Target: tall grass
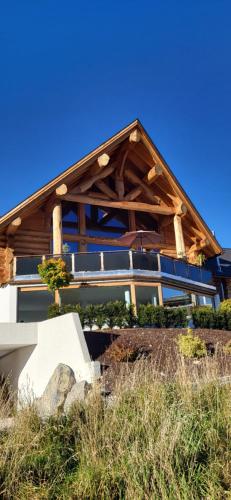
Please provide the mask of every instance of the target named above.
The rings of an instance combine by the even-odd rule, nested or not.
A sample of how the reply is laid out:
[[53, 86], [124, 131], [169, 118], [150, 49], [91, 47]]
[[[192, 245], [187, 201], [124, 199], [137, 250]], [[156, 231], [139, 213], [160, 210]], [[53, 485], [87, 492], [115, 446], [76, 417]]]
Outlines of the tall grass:
[[68, 417], [53, 419], [42, 423], [31, 408], [20, 412], [16, 417], [15, 426], [10, 433], [0, 433], [0, 497], [8, 499], [129, 499], [184, 499], [231, 499], [231, 388], [229, 384], [221, 385], [217, 377], [216, 362], [205, 362], [200, 378], [188, 374], [186, 365], [180, 363], [175, 381], [160, 380], [153, 365], [146, 361], [137, 362], [131, 374], [126, 367], [118, 382], [113, 397], [107, 403], [103, 401], [97, 388], [90, 394], [87, 402], [74, 407]]

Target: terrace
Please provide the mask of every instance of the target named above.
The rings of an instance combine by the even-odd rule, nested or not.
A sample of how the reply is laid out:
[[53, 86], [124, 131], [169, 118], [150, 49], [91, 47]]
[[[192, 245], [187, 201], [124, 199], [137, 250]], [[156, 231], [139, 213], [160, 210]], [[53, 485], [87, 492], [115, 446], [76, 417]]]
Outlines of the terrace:
[[[79, 253], [70, 253], [59, 255], [55, 255], [56, 258], [60, 257], [66, 262], [67, 270], [73, 274], [73, 282], [82, 282], [89, 283], [105, 281], [114, 281], [126, 279], [154, 282], [158, 282], [175, 286], [179, 286], [194, 291], [214, 294], [216, 289], [213, 285], [213, 281], [212, 272], [202, 267], [190, 264], [183, 260], [168, 257], [156, 252], [145, 252], [130, 250], [121, 250], [117, 251], [107, 251]], [[41, 282], [37, 269], [37, 266], [46, 258], [53, 257], [53, 255], [40, 255], [38, 256], [20, 256], [14, 258], [14, 271], [12, 281], [16, 283], [37, 283]]]

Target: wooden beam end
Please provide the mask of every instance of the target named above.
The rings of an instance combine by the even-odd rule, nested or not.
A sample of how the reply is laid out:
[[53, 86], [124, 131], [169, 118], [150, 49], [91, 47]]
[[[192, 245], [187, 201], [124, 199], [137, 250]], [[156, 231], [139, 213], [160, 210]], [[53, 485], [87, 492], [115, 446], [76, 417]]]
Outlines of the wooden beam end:
[[60, 185], [57, 189], [56, 187], [56, 195], [61, 196], [65, 195], [66, 193], [67, 195], [68, 189], [66, 184], [64, 184]]
[[105, 153], [103, 154], [97, 158], [97, 160], [99, 167], [103, 167], [107, 166], [110, 160], [110, 156], [107, 154]]
[[136, 129], [132, 132], [131, 133], [129, 137], [129, 142], [132, 143], [136, 143], [140, 142], [141, 138], [141, 135], [139, 131], [137, 130], [139, 129]]

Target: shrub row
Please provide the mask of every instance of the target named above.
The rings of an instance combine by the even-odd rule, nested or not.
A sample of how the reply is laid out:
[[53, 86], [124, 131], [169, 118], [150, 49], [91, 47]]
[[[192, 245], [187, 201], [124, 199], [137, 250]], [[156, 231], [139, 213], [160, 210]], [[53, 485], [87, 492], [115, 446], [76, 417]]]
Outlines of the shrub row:
[[215, 310], [207, 306], [203, 307], [197, 307], [192, 310], [192, 315], [194, 326], [197, 328], [221, 329], [227, 330], [231, 330], [231, 310], [222, 310], [222, 308]]
[[139, 327], [149, 326], [158, 328], [183, 327], [187, 326], [187, 308], [165, 308], [162, 306], [154, 306], [150, 304], [144, 305], [140, 305], [136, 317], [133, 306], [127, 307], [125, 303], [120, 301], [116, 301], [103, 304], [98, 304], [94, 305], [90, 304], [84, 307], [79, 304], [73, 305], [61, 305], [53, 304], [49, 307], [48, 316], [50, 318], [72, 312], [78, 312], [82, 326], [92, 329], [93, 325], [97, 325], [100, 330], [106, 324], [110, 329], [116, 326], [120, 328], [132, 327], [135, 325]]

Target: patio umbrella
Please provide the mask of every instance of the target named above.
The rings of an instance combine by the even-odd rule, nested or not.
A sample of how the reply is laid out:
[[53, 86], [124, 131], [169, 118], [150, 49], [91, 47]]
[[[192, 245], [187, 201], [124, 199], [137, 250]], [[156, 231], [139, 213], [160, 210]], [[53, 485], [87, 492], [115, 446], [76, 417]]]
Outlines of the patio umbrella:
[[127, 232], [119, 238], [120, 242], [121, 242], [126, 246], [130, 247], [133, 246], [137, 246], [141, 248], [141, 250], [147, 245], [153, 244], [152, 245], [154, 246], [155, 244], [160, 242], [160, 234], [155, 231], [151, 231], [140, 230], [136, 231]]

